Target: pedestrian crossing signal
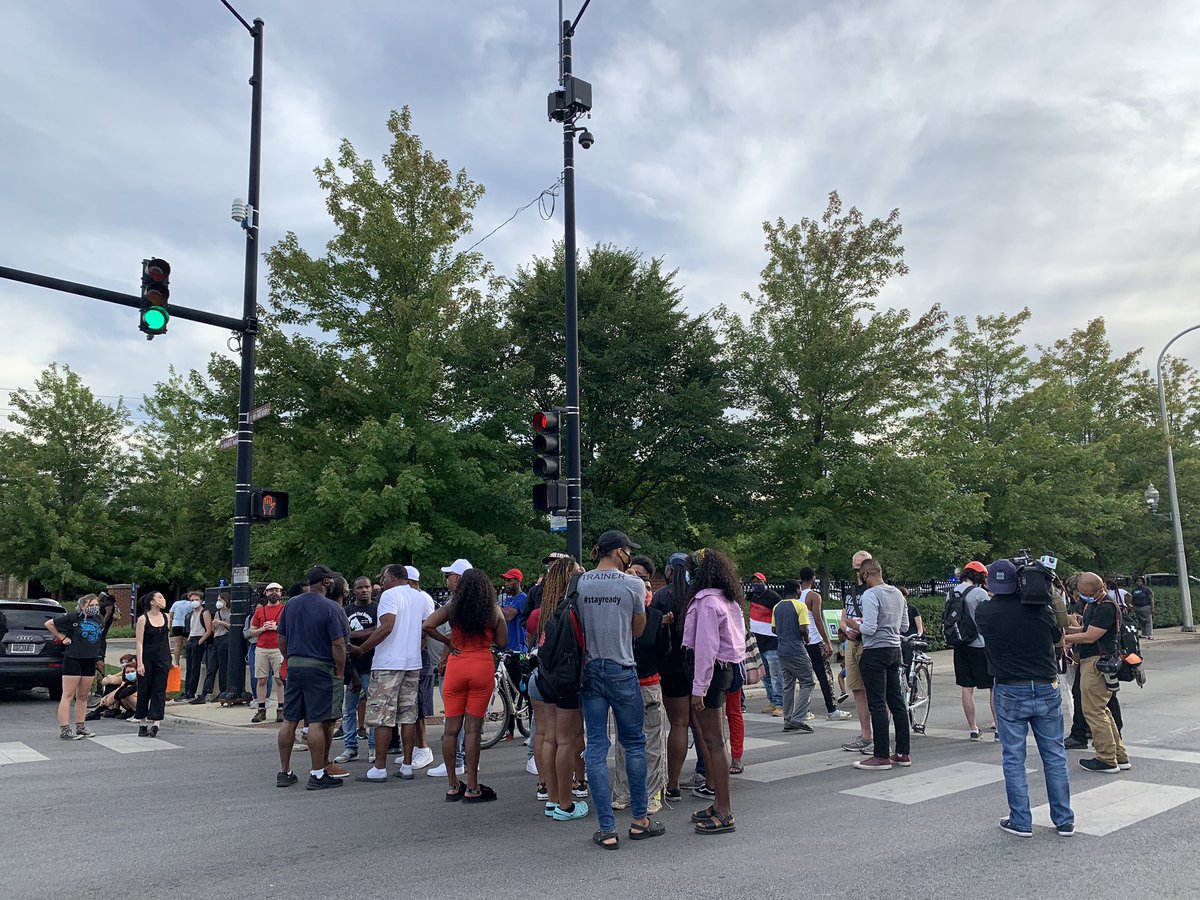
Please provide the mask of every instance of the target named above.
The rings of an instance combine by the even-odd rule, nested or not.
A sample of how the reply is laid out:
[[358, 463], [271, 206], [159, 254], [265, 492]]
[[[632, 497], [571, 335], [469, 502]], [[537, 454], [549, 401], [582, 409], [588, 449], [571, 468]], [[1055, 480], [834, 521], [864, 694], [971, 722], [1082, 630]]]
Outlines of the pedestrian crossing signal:
[[259, 522], [270, 521], [287, 518], [289, 513], [288, 493], [262, 488], [256, 488], [252, 491], [251, 514], [251, 520]]

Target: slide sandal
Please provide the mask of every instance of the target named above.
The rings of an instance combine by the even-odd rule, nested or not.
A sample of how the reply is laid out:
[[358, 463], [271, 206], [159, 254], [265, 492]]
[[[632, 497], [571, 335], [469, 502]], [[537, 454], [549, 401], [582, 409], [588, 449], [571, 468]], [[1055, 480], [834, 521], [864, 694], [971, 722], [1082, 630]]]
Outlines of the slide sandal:
[[706, 821], [695, 824], [695, 833], [702, 834], [718, 834], [732, 832], [736, 830], [736, 825], [733, 815], [723, 816], [716, 814]]
[[480, 783], [479, 788], [479, 793], [475, 796], [465, 793], [463, 797], [463, 802], [468, 803], [478, 803], [494, 801], [497, 799], [497, 794], [493, 789]]
[[466, 784], [460, 781], [455, 789], [451, 791], [447, 791], [444, 798], [446, 802], [455, 802], [463, 799], [466, 789]]
[[715, 807], [710, 805], [707, 809], [692, 814], [691, 819], [692, 823], [698, 823], [706, 821], [710, 819], [716, 815]]
[[596, 831], [593, 835], [592, 839], [594, 843], [608, 850], [614, 850], [619, 848], [619, 836], [614, 832]]
[[660, 821], [650, 820], [648, 825], [642, 825], [636, 822], [632, 822], [629, 829], [629, 838], [632, 840], [643, 840], [662, 835], [665, 833], [665, 826]]

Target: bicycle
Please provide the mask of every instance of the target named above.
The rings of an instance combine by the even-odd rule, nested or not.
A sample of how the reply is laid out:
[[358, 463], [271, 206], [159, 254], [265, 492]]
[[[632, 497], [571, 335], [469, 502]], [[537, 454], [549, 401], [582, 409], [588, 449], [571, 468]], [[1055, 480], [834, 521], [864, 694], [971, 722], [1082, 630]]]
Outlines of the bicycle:
[[[481, 738], [481, 749], [489, 749], [497, 745], [513, 725], [525, 737], [529, 737], [532, 709], [527, 690], [527, 674], [533, 657], [526, 653], [516, 653], [509, 651], [494, 651], [495, 663], [494, 688], [482, 723]], [[515, 659], [523, 674], [518, 683], [514, 683], [509, 668], [510, 661]]]
[[902, 638], [912, 651], [910, 662], [905, 670], [902, 687], [910, 721], [910, 727], [913, 732], [924, 734], [931, 704], [932, 672], [932, 658], [925, 652], [930, 645], [916, 635]]

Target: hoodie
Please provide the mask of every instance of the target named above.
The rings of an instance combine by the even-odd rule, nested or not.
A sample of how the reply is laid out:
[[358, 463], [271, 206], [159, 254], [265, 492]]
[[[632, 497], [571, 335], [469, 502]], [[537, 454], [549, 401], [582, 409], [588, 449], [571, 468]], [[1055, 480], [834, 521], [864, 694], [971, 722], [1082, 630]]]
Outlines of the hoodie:
[[746, 641], [745, 627], [740, 605], [725, 598], [722, 592], [713, 587], [697, 592], [687, 611], [682, 644], [694, 651], [695, 661], [692, 696], [702, 696], [707, 693], [712, 680], [716, 663], [738, 664], [744, 661]]

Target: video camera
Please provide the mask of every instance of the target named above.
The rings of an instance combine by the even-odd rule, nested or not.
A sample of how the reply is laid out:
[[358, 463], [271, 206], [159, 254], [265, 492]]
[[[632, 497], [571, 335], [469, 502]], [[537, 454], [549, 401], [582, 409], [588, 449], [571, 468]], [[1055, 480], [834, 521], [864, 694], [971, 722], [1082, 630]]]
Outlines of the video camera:
[[1055, 597], [1056, 570], [1058, 562], [1057, 557], [1048, 553], [1037, 559], [1033, 558], [1029, 550], [1023, 547], [1010, 560], [1016, 569], [1018, 593], [1021, 602], [1033, 605], [1053, 605]]

